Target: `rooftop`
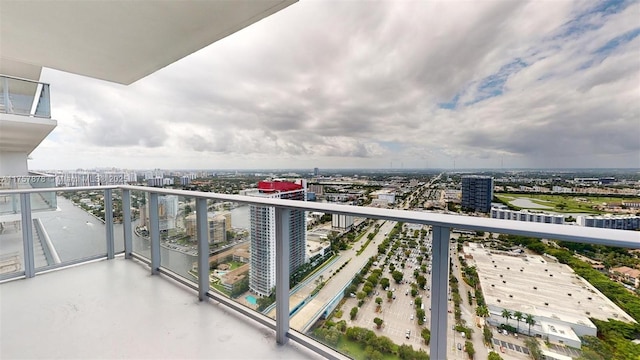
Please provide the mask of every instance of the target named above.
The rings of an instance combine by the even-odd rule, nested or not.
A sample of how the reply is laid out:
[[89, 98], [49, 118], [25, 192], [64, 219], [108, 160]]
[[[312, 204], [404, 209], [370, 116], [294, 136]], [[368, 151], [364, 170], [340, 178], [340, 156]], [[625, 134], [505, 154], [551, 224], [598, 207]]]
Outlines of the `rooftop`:
[[582, 322], [589, 325], [589, 317], [605, 320], [613, 318], [623, 321], [634, 322], [632, 318], [581, 277], [577, 276], [570, 267], [543, 256], [524, 254], [509, 254], [505, 252], [491, 251], [481, 247], [464, 247], [464, 252], [473, 256], [487, 304], [516, 311], [553, 318], [557, 318], [574, 323]]

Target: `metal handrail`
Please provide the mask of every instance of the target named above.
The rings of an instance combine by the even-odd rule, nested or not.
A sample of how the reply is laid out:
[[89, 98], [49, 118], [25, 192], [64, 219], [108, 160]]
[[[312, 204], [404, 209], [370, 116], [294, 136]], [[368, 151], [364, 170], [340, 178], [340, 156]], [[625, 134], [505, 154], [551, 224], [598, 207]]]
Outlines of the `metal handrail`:
[[[338, 354], [320, 346], [318, 342], [292, 331], [289, 327], [289, 290], [288, 237], [287, 230], [292, 210], [317, 211], [334, 214], [344, 214], [362, 217], [428, 225], [432, 226], [432, 287], [434, 291], [431, 297], [431, 329], [432, 337], [430, 349], [432, 358], [446, 358], [447, 296], [449, 261], [449, 242], [451, 229], [459, 229], [500, 233], [636, 249], [640, 248], [640, 232], [634, 231], [527, 222], [394, 209], [386, 209], [257, 197], [128, 185], [110, 185], [104, 186], [70, 187], [0, 190], [0, 195], [20, 194], [24, 221], [30, 222], [29, 194], [56, 191], [90, 191], [101, 190], [105, 192], [105, 208], [109, 208], [112, 190], [122, 190], [123, 214], [125, 219], [130, 218], [130, 198], [132, 190], [150, 193], [151, 247], [151, 257], [150, 262], [152, 274], [166, 273], [160, 263], [158, 217], [158, 195], [175, 195], [197, 199], [198, 245], [199, 280], [197, 286], [200, 300], [213, 296], [209, 290], [208, 277], [206, 276], [208, 255], [204, 249], [208, 240], [206, 216], [206, 200], [230, 201], [245, 204], [274, 207], [276, 211], [276, 283], [283, 285], [276, 287], [276, 317], [275, 326], [277, 343], [282, 344], [291, 339], [329, 358], [340, 358]], [[34, 276], [32, 261], [33, 255], [31, 235], [27, 231], [23, 233], [25, 248], [25, 277]], [[113, 220], [106, 211], [107, 258], [113, 258]], [[137, 257], [131, 247], [131, 221], [125, 221], [125, 258]], [[255, 320], [256, 318], [238, 306], [230, 306]]]
[[50, 83], [47, 83], [25, 78], [8, 75], [0, 74], [0, 78], [5, 78], [22, 81], [28, 82], [45, 85], [50, 85]]
[[448, 214], [392, 209], [386, 209], [345, 205], [265, 198], [247, 196], [183, 190], [127, 185], [71, 187], [31, 189], [0, 190], [0, 194], [12, 194], [33, 193], [57, 191], [82, 191], [116, 189], [123, 189], [135, 191], [141, 191], [163, 195], [173, 195], [193, 197], [215, 200], [277, 207], [295, 210], [316, 211], [334, 214], [341, 214], [380, 219], [476, 231], [483, 231], [528, 236], [574, 242], [580, 242], [636, 249], [640, 249], [640, 232], [555, 224], [536, 223]]

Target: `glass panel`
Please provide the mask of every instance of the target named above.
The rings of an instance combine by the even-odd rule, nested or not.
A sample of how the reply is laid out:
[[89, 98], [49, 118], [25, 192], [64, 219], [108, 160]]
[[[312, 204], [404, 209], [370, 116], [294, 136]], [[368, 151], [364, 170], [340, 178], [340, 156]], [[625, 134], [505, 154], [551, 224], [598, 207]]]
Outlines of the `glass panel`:
[[[356, 358], [375, 357], [374, 352], [380, 353], [380, 357], [397, 354], [399, 346], [403, 346], [404, 352], [410, 358], [428, 353], [429, 349], [423, 338], [428, 332], [430, 324], [430, 242], [428, 227], [378, 220], [356, 218], [343, 225], [345, 215], [333, 215], [332, 224], [338, 226], [318, 227], [308, 233], [308, 246], [314, 247], [313, 238], [319, 232], [329, 230], [328, 238], [338, 254], [331, 257], [304, 281], [308, 284], [293, 296], [305, 300], [304, 307], [292, 317], [291, 326], [300, 331], [307, 331], [309, 335], [344, 353]], [[378, 339], [365, 344], [356, 338], [375, 335]], [[415, 356], [408, 355], [410, 350], [415, 352]]]
[[37, 244], [36, 250], [36, 259], [41, 253], [46, 259], [46, 265], [36, 261], [36, 269], [51, 265], [70, 262], [89, 257], [100, 255], [106, 255], [106, 248], [104, 216], [104, 191], [60, 191], [56, 197], [57, 211], [37, 212], [32, 213], [34, 224], [34, 240]]
[[[50, 188], [55, 188], [55, 177], [46, 175], [35, 175], [31, 176], [4, 176], [0, 177], [0, 190], [11, 189], [27, 189]], [[41, 193], [32, 193], [30, 197], [31, 207], [31, 211], [53, 210], [57, 209], [56, 192], [43, 192]], [[5, 214], [16, 214], [20, 213], [20, 206], [19, 195], [0, 195], [0, 215]]]
[[114, 230], [115, 253], [117, 254], [124, 251], [124, 235], [123, 222], [122, 195], [122, 191], [118, 189], [119, 190], [112, 190], [113, 206]]
[[249, 234], [250, 223], [249, 214], [249, 206], [226, 202], [208, 201], [210, 238], [210, 269], [211, 289], [232, 299], [256, 311], [261, 303], [264, 309], [268, 304], [262, 300], [258, 301], [260, 297], [249, 292], [250, 247]]
[[[19, 275], [24, 272], [24, 251], [22, 233], [22, 222], [19, 216], [14, 215], [0, 216], [0, 279], [3, 279]], [[3, 196], [0, 194], [0, 204], [3, 200]]]
[[0, 76], [0, 111], [11, 114], [24, 115], [33, 115], [41, 117], [50, 117], [49, 85], [31, 81], [13, 78], [4, 76]]
[[132, 239], [133, 252], [140, 256], [150, 260], [150, 253], [149, 222], [148, 213], [149, 193], [141, 191], [131, 191], [132, 223], [133, 232]]
[[161, 250], [161, 266], [166, 268], [190, 280], [195, 282], [197, 278], [197, 245], [195, 229], [195, 220], [192, 222], [187, 222], [186, 217], [195, 219], [194, 211], [195, 209], [195, 199], [191, 197], [186, 197], [171, 195], [160, 195], [158, 201], [158, 210], [160, 230]]
[[43, 117], [50, 118], [51, 114], [50, 107], [49, 84], [42, 84], [42, 89], [40, 93], [39, 99], [36, 107], [34, 115], [38, 117]]

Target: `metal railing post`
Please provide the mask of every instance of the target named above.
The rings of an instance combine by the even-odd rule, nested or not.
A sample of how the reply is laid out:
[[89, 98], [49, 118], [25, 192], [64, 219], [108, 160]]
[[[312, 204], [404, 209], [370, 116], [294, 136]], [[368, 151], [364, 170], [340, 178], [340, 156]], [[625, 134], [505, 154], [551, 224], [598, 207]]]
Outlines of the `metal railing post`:
[[3, 87], [3, 95], [2, 93], [4, 104], [4, 112], [8, 114], [12, 114], [13, 113], [11, 103], [10, 105], [9, 90], [9, 79], [6, 77], [2, 77]]
[[202, 301], [206, 299], [209, 288], [209, 265], [208, 261], [209, 251], [209, 230], [208, 223], [207, 200], [203, 198], [196, 198], [196, 215], [197, 231], [198, 253], [198, 278], [199, 300]]
[[430, 332], [431, 330], [430, 353], [430, 358], [435, 359], [447, 359], [447, 322], [448, 318], [447, 313], [447, 302], [449, 271], [449, 239], [450, 229], [445, 227], [437, 226], [433, 226], [432, 237], [432, 270], [431, 321]]
[[104, 194], [104, 210], [106, 235], [107, 259], [114, 259], [115, 255], [114, 235], [113, 231], [114, 227], [113, 214], [113, 206], [112, 189], [105, 189]]
[[150, 193], [149, 204], [149, 231], [151, 243], [151, 271], [152, 275], [158, 274], [160, 266], [160, 234], [159, 225], [158, 202], [158, 193]]
[[[19, 210], [18, 206], [18, 202], [20, 202], [21, 201], [19, 195], [11, 195], [12, 206], [12, 210], [13, 214], [17, 214]], [[10, 189], [17, 189], [16, 181], [16, 177], [11, 177], [10, 180]]]
[[289, 266], [290, 248], [290, 232], [291, 210], [275, 207], [276, 261], [276, 337], [277, 343], [282, 345], [286, 343], [288, 339], [287, 335], [289, 331], [289, 310], [289, 275], [290, 270]]
[[21, 209], [22, 233], [23, 237], [24, 259], [24, 265], [25, 275], [28, 279], [35, 275], [34, 249], [33, 240], [33, 230], [30, 197], [30, 193], [20, 193]]
[[131, 191], [127, 189], [122, 189], [122, 205], [123, 217], [124, 247], [125, 259], [130, 259], [132, 256], [132, 227], [131, 204]]

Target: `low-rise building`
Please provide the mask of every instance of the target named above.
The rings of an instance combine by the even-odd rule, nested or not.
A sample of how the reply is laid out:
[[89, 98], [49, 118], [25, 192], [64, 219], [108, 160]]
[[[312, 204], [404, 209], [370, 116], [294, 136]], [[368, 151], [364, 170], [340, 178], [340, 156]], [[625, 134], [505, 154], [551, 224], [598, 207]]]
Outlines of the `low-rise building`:
[[[506, 324], [519, 328], [520, 333], [541, 337], [551, 342], [580, 348], [580, 337], [587, 335], [597, 336], [597, 328], [589, 318], [605, 320], [612, 318], [623, 322], [636, 323], [633, 319], [588, 282], [576, 274], [569, 266], [560, 263], [550, 257], [484, 249], [480, 244], [472, 243], [464, 247], [465, 254], [473, 257], [467, 260], [468, 266], [476, 266], [482, 290], [489, 312], [488, 323], [495, 326]], [[522, 313], [525, 318], [518, 321], [512, 316], [517, 312]], [[531, 315], [534, 322], [532, 326], [526, 324], [526, 315]], [[511, 317], [507, 318], [503, 317], [503, 310], [510, 312]]]
[[576, 216], [576, 223], [581, 226], [603, 228], [626, 230], [636, 230], [640, 229], [640, 216], [622, 216], [609, 215], [605, 216]]
[[640, 270], [632, 268], [625, 266], [620, 267], [610, 268], [610, 273], [616, 280], [633, 285], [636, 288], [640, 287]]
[[564, 215], [530, 211], [526, 210], [515, 211], [502, 207], [493, 206], [490, 213], [492, 218], [510, 220], [531, 222], [555, 224], [564, 224]]

